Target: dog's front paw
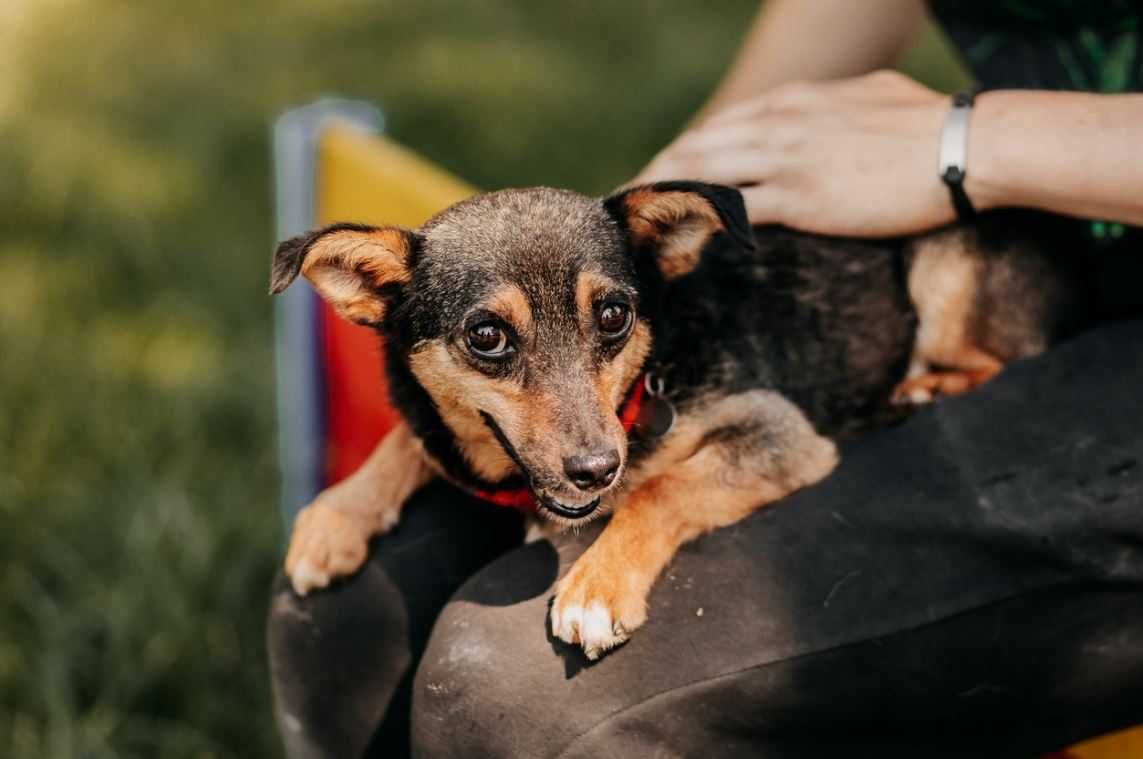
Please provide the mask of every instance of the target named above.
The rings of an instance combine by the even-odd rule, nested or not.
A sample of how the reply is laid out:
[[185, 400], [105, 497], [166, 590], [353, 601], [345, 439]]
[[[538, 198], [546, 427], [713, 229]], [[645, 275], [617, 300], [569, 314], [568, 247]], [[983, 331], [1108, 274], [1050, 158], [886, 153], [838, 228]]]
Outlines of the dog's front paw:
[[550, 614], [551, 631], [554, 636], [568, 643], [580, 645], [588, 659], [595, 660], [609, 650], [625, 642], [633, 631], [643, 624], [646, 618], [646, 592], [638, 589], [630, 568], [612, 560], [593, 546], [573, 566], [567, 575], [558, 583]]
[[334, 579], [350, 575], [359, 569], [365, 560], [372, 531], [367, 520], [350, 512], [338, 509], [319, 501], [302, 510], [296, 519], [285, 561], [285, 571], [296, 593], [305, 595], [312, 590], [326, 587]]

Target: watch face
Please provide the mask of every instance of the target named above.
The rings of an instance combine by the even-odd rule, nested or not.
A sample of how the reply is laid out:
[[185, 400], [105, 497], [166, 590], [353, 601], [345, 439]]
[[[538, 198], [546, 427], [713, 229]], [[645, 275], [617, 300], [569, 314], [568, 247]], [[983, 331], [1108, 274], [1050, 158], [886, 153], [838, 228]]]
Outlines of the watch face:
[[964, 177], [967, 158], [967, 147], [969, 120], [971, 112], [971, 92], [966, 94], [970, 99], [961, 104], [954, 98], [943, 124], [940, 136], [938, 162], [938, 171], [945, 183], [962, 182]]

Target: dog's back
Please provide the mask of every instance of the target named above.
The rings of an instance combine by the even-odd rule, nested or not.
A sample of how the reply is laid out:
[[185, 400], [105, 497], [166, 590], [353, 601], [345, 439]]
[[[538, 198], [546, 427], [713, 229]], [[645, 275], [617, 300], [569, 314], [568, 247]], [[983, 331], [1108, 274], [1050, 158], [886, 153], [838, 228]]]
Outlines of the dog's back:
[[747, 250], [720, 237], [705, 251], [701, 265], [689, 276], [670, 284], [663, 296], [666, 315], [659, 320], [663, 353], [655, 357], [667, 370], [680, 400], [712, 393], [733, 393], [757, 386], [777, 390], [801, 407], [820, 431], [835, 436], [861, 431], [897, 415], [887, 401], [905, 369], [914, 330], [912, 312], [903, 285], [899, 244], [830, 239], [769, 227], [756, 229], [757, 251]]
[[772, 227], [756, 227], [757, 250], [752, 251], [718, 237], [704, 253], [701, 265], [689, 276], [669, 284], [662, 296], [661, 337], [657, 359], [668, 371], [680, 403], [715, 392], [737, 392], [750, 387], [774, 388], [796, 403], [822, 433], [843, 438], [901, 418], [901, 407], [890, 401], [895, 387], [939, 377], [935, 389], [969, 387], [994, 375], [1005, 363], [1039, 353], [1083, 324], [1085, 306], [1070, 226], [1043, 214], [995, 211], [968, 227], [953, 227], [906, 242], [828, 238]]

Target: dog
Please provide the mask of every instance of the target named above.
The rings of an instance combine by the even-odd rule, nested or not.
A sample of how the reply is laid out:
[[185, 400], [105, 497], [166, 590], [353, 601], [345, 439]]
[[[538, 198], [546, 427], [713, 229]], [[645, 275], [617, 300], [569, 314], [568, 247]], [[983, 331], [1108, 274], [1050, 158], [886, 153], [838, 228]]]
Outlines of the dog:
[[820, 237], [775, 227], [750, 227], [738, 190], [696, 182], [666, 182], [626, 189], [602, 200], [552, 188], [511, 189], [475, 196], [446, 209], [417, 230], [338, 223], [283, 242], [274, 254], [271, 291], [278, 294], [301, 274], [340, 315], [381, 334], [392, 403], [403, 419], [355, 474], [319, 495], [297, 518], [284, 567], [300, 595], [357, 571], [366, 558], [368, 539], [393, 527], [408, 496], [438, 475], [490, 501], [534, 510], [560, 526], [577, 525], [610, 511], [610, 523], [558, 583], [550, 611], [550, 632], [594, 659], [625, 641], [647, 618], [647, 594], [680, 545], [825, 478], [838, 462], [836, 442], [900, 419], [903, 405], [964, 391], [991, 378], [1008, 362], [1038, 353], [1073, 328], [1083, 307], [1069, 267], [1066, 240], [1042, 217], [1000, 213], [916, 239], [869, 241]]

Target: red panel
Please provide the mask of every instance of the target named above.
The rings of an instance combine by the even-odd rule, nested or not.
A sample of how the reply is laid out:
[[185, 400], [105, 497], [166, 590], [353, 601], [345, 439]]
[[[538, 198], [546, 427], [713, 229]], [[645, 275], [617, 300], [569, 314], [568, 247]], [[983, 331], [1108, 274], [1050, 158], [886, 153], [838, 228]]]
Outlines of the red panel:
[[379, 341], [375, 331], [351, 323], [337, 316], [329, 305], [322, 300], [319, 314], [325, 387], [326, 429], [326, 467], [327, 485], [335, 483], [355, 471], [365, 460], [379, 441], [398, 421], [398, 415], [389, 405]]

